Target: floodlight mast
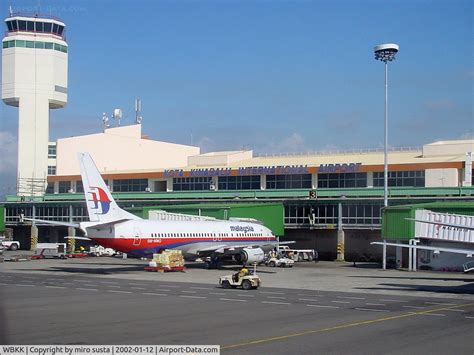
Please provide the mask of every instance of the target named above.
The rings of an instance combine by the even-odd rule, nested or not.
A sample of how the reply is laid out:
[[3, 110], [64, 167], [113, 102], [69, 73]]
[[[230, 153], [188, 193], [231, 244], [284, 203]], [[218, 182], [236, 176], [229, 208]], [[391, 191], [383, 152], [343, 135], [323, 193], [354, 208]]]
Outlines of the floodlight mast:
[[388, 207], [388, 161], [387, 157], [388, 141], [388, 62], [395, 60], [395, 55], [399, 50], [399, 45], [392, 43], [387, 44], [383, 44], [375, 46], [374, 49], [375, 59], [385, 62], [385, 112], [384, 145], [384, 207]]

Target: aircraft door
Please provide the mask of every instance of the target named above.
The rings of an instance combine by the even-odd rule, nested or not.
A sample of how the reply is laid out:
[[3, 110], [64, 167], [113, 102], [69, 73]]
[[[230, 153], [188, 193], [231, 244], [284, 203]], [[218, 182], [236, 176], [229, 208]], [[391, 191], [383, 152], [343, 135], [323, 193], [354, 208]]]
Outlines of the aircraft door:
[[141, 242], [141, 232], [139, 228], [138, 227], [134, 227], [134, 231], [133, 236], [134, 239], [133, 244], [135, 246], [139, 246]]

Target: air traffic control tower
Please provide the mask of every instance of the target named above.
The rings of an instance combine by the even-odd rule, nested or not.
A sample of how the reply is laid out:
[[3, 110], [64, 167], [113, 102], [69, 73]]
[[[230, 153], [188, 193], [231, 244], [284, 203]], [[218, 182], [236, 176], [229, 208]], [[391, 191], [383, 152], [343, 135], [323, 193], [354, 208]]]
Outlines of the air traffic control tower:
[[67, 104], [68, 60], [68, 47], [65, 37], [65, 25], [62, 21], [48, 16], [11, 14], [5, 21], [7, 28], [6, 34], [2, 41], [2, 100], [8, 105], [19, 107], [18, 120], [18, 149], [17, 190], [18, 196], [35, 196], [44, 194], [48, 169], [49, 110], [63, 107]]

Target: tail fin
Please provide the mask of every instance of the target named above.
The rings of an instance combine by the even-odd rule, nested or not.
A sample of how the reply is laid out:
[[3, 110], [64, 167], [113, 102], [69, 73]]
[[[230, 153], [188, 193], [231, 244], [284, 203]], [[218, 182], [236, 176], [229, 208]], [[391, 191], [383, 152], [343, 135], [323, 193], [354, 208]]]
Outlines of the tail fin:
[[101, 176], [96, 166], [89, 153], [78, 153], [78, 157], [80, 165], [82, 180], [90, 222], [109, 223], [125, 220], [138, 219], [140, 218], [123, 210], [118, 206]]

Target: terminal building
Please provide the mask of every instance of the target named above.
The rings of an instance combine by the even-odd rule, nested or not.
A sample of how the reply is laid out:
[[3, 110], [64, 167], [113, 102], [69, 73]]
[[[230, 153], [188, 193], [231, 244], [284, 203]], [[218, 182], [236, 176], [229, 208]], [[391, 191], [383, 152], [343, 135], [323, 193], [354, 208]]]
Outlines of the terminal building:
[[[249, 207], [281, 204], [281, 208], [273, 218], [283, 226], [274, 230], [281, 240], [296, 240], [297, 246], [317, 249], [322, 259], [334, 259], [336, 255], [338, 229], [344, 231], [346, 260], [365, 258], [369, 260], [378, 259], [381, 252], [379, 247], [370, 245], [371, 241], [381, 240], [381, 210], [383, 206], [383, 151], [375, 149], [280, 155], [255, 156], [251, 150], [213, 152], [201, 154], [198, 147], [155, 141], [143, 135], [141, 123], [105, 129], [100, 133], [60, 139], [49, 144], [48, 167], [48, 184], [44, 195], [35, 197], [9, 196], [5, 205], [5, 223], [27, 241], [30, 228], [21, 223], [21, 216], [50, 220], [85, 221], [87, 217], [77, 155], [81, 151], [89, 151], [118, 203], [133, 211], [161, 209], [184, 213], [202, 213], [215, 208]], [[389, 205], [397, 205], [443, 201], [474, 201], [472, 162], [473, 140], [438, 141], [418, 148], [392, 149], [389, 153]], [[67, 229], [40, 225], [39, 239], [45, 241], [56, 241], [67, 235]]]
[[[67, 104], [68, 84], [68, 46], [65, 35], [65, 23], [49, 16], [27, 16], [11, 14], [5, 21], [7, 31], [2, 43], [2, 98], [5, 104], [19, 107], [17, 194], [8, 197], [0, 210], [0, 232], [3, 226], [26, 249], [35, 242], [62, 242], [64, 237], [76, 232], [66, 228], [38, 223], [34, 226], [23, 222], [23, 217], [68, 222], [79, 222], [88, 220], [77, 154], [86, 151], [90, 153], [117, 201], [123, 207], [146, 218], [154, 210], [165, 210], [177, 213], [210, 215], [225, 219], [235, 216], [261, 219], [282, 240], [295, 240], [296, 247], [317, 249], [321, 259], [335, 259], [342, 234], [345, 259], [380, 259], [381, 249], [369, 243], [381, 239], [381, 219], [384, 196], [384, 155], [382, 150], [358, 150], [258, 156], [250, 150], [226, 151], [202, 153], [199, 147], [152, 140], [142, 133], [142, 124], [106, 128], [98, 133], [49, 141], [49, 110], [63, 107]], [[474, 140], [456, 140], [429, 143], [417, 148], [390, 149], [388, 157], [389, 206], [450, 201], [474, 203], [472, 160]]]

